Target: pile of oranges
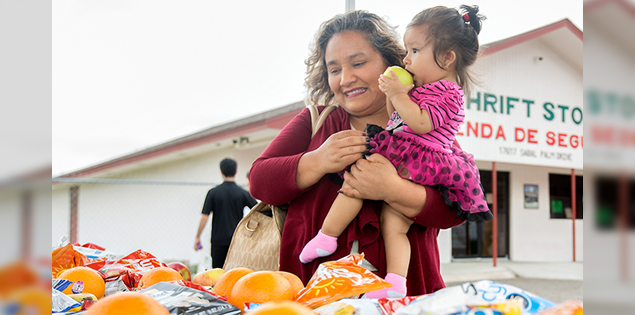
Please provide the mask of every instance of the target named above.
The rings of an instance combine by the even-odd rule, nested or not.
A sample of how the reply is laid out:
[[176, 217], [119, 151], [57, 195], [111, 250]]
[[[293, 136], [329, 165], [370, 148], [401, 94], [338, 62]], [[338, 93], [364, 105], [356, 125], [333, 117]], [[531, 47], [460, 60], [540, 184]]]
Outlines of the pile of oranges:
[[[313, 314], [312, 310], [301, 304], [293, 301], [304, 286], [301, 280], [294, 274], [282, 271], [256, 271], [246, 268], [236, 268], [220, 274], [213, 288], [213, 292], [221, 296], [225, 296], [227, 301], [243, 311], [247, 302], [263, 304], [248, 313], [253, 315], [272, 314]], [[133, 292], [117, 293], [101, 299], [104, 295], [105, 284], [103, 279], [97, 271], [86, 267], [75, 267], [62, 272], [57, 278], [71, 280], [74, 284], [79, 283], [83, 286], [83, 293], [91, 293], [100, 299], [96, 304], [89, 308], [87, 315], [96, 314], [118, 314], [123, 311], [129, 314], [170, 314], [165, 308], [154, 299], [144, 294]], [[137, 289], [141, 290], [160, 282], [167, 282], [177, 280], [183, 280], [180, 273], [168, 267], [158, 267], [146, 271], [139, 281]], [[64, 293], [71, 294], [71, 285]]]
[[256, 271], [246, 268], [236, 268], [222, 274], [219, 278], [213, 290], [216, 294], [227, 297], [227, 301], [240, 309], [244, 309], [244, 303], [251, 302], [261, 304], [266, 302], [291, 301], [295, 298], [300, 290], [304, 288], [302, 281], [295, 275], [291, 273], [280, 271]]

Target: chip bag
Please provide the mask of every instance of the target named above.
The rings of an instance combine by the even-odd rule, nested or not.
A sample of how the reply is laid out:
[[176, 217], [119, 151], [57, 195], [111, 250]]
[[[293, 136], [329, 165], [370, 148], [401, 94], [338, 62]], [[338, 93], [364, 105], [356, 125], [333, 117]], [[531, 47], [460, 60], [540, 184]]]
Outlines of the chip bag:
[[538, 314], [540, 315], [583, 315], [583, 305], [581, 301], [573, 299], [563, 302], [558, 304], [546, 310]]
[[92, 261], [84, 255], [76, 251], [71, 244], [67, 244], [67, 245], [57, 248], [52, 251], [52, 272], [53, 278], [57, 278], [57, 276], [67, 269], [69, 269], [78, 266], [83, 266]]
[[385, 281], [368, 270], [358, 265], [364, 258], [364, 254], [352, 254], [335, 261], [322, 262], [310, 280], [306, 287], [299, 292], [295, 300], [312, 308], [316, 308], [338, 300], [381, 289], [391, 287], [391, 284]]

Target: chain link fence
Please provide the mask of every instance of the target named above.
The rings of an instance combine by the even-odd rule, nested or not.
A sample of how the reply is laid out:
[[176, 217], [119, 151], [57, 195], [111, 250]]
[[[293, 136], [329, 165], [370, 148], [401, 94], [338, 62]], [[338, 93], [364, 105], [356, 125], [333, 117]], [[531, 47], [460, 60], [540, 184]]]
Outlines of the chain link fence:
[[210, 219], [200, 237], [204, 248], [200, 251], [194, 251], [194, 242], [201, 215], [201, 211], [207, 191], [221, 183], [201, 182], [165, 181], [124, 178], [108, 179], [88, 179], [54, 178], [52, 191], [53, 231], [53, 246], [57, 245], [62, 237], [67, 237], [70, 242], [92, 243], [106, 248], [106, 251], [118, 254], [127, 254], [139, 249], [146, 251], [165, 262], [180, 261], [190, 266], [209, 263], [211, 226]]

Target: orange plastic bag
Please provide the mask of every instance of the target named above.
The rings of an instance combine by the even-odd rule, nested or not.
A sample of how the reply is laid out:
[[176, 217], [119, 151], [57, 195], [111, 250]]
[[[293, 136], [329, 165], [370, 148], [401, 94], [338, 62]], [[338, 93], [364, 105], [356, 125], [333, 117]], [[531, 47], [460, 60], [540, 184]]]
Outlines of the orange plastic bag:
[[323, 262], [318, 268], [305, 288], [301, 290], [295, 300], [308, 306], [314, 308], [345, 298], [356, 296], [360, 294], [393, 286], [370, 271], [358, 265], [363, 260], [364, 254], [353, 254], [336, 261]]
[[70, 243], [65, 246], [57, 248], [52, 251], [52, 272], [53, 278], [57, 278], [58, 275], [65, 270], [71, 268], [78, 266], [83, 266], [91, 261], [86, 256], [76, 251]]

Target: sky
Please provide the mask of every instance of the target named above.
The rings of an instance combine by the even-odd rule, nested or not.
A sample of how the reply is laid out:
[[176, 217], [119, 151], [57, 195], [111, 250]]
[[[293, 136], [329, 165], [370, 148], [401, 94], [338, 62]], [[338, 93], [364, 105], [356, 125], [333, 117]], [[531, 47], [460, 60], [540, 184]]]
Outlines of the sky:
[[[248, 1], [219, 1], [199, 0], [177, 1], [153, 0], [115, 0], [105, 1], [59, 0], [52, 3], [52, 159], [53, 176], [68, 173], [221, 124], [303, 100], [306, 95], [304, 80], [306, 68], [304, 61], [310, 54], [309, 48], [321, 23], [345, 11], [345, 0], [299, 1], [288, 0]], [[386, 18], [402, 36], [406, 26], [414, 15], [425, 8], [440, 5], [457, 8], [462, 4], [476, 4], [486, 17], [479, 38], [481, 45], [514, 36], [568, 18], [583, 31], [582, 0], [495, 1], [485, 0], [469, 2], [457, 1], [355, 0], [355, 9], [367, 10]]]

